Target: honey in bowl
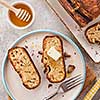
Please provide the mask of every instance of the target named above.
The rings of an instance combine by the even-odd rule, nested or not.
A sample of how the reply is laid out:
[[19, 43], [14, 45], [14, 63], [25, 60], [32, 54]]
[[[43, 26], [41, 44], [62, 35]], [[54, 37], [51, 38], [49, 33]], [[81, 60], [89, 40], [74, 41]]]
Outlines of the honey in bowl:
[[26, 26], [32, 21], [33, 15], [32, 11], [30, 7], [24, 3], [18, 2], [20, 3], [16, 3], [13, 5], [14, 7], [19, 9], [20, 8], [26, 10], [28, 13], [29, 11], [29, 13], [31, 16], [29, 20], [27, 22], [22, 20], [15, 15], [15, 13], [9, 10], [8, 14], [9, 16], [10, 21], [16, 26], [19, 27], [25, 27]]

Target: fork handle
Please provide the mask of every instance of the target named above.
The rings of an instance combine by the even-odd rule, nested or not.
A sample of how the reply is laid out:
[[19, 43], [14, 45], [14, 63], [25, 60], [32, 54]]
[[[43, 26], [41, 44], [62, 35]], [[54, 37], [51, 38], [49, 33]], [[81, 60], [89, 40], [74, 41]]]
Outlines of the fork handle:
[[16, 8], [12, 6], [5, 1], [4, 0], [0, 0], [0, 4], [4, 5], [6, 7], [11, 10], [11, 11], [16, 12]]
[[55, 94], [49, 95], [49, 96], [44, 98], [43, 100], [49, 100], [58, 94], [58, 92], [53, 93]]

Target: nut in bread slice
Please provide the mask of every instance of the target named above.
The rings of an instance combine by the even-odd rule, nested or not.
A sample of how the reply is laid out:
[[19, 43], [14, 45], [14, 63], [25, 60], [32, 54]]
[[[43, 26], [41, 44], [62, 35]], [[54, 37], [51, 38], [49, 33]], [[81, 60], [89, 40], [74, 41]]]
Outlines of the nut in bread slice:
[[[42, 61], [46, 70], [46, 75], [48, 80], [53, 83], [57, 83], [63, 81], [65, 78], [66, 73], [65, 66], [64, 58], [63, 53], [63, 45], [62, 41], [58, 36], [54, 35], [55, 36], [46, 36], [43, 41], [43, 50]], [[55, 47], [55, 49], [61, 54], [61, 58], [60, 56], [59, 59], [56, 61], [46, 53], [48, 52], [50, 48], [53, 48], [51, 47]]]
[[97, 23], [93, 25], [88, 28], [87, 29], [85, 33], [86, 37], [90, 43], [96, 44], [94, 43], [100, 43], [100, 22], [98, 23]]
[[41, 79], [39, 73], [36, 68], [33, 62], [25, 48], [21, 47], [16, 47], [9, 49], [8, 53], [8, 57], [15, 70], [20, 76], [22, 80], [23, 84], [26, 88], [31, 89], [36, 88], [40, 83]]

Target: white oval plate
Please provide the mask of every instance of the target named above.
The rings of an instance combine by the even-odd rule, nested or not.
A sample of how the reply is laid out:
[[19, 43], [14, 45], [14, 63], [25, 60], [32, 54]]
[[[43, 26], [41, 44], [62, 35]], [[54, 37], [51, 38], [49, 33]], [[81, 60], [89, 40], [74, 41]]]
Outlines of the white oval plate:
[[[73, 76], [80, 74], [82, 75], [84, 82], [85, 80], [86, 71], [85, 68], [85, 63], [82, 54], [79, 49], [74, 42], [65, 35], [61, 33], [52, 31], [50, 30], [36, 30], [38, 31], [33, 31], [26, 34], [17, 39], [10, 48], [12, 48], [14, 46], [19, 46], [26, 47], [26, 48], [35, 64], [41, 76], [41, 83], [37, 88], [30, 90], [26, 89], [23, 85], [21, 80], [19, 76], [15, 71], [11, 64], [10, 63], [8, 59], [7, 54], [5, 56], [2, 66], [2, 78], [4, 86], [7, 92], [11, 97], [14, 100], [42, 100], [47, 96], [53, 93], [57, 90], [57, 87], [62, 83], [50, 83], [46, 78], [44, 72], [43, 74], [44, 67], [43, 69], [43, 64], [41, 62], [41, 55], [37, 52], [42, 50], [42, 42], [44, 37], [50, 35], [59, 35], [61, 38], [63, 42], [63, 45], [64, 51], [71, 55], [71, 57], [66, 59], [65, 61], [66, 67], [66, 69], [68, 65], [71, 64], [75, 65], [76, 67], [72, 75]], [[84, 83], [65, 93], [57, 96], [51, 100], [73, 100], [78, 96], [81, 91], [84, 84]], [[49, 84], [53, 84], [52, 85], [49, 89], [48, 86]], [[68, 78], [67, 78], [64, 80], [68, 80]]]

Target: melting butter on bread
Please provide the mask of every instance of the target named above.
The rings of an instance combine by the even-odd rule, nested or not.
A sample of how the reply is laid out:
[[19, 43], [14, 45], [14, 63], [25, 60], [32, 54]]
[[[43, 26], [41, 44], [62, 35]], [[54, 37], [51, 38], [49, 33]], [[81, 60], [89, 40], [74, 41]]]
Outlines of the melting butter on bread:
[[[47, 36], [44, 38], [44, 40], [43, 40], [43, 55], [42, 55], [42, 62], [43, 62], [46, 71], [46, 76], [47, 76], [47, 78], [49, 81], [53, 83], [57, 83], [63, 81], [65, 79], [66, 71], [65, 69], [64, 55], [63, 55], [63, 43], [62, 43], [62, 40], [60, 39], [60, 37], [56, 36], [55, 34], [54, 36]], [[56, 57], [54, 57], [54, 54], [52, 50], [53, 50], [58, 53], [58, 58], [57, 59], [55, 59], [57, 57], [57, 54], [55, 54]], [[52, 53], [52, 54], [48, 55], [48, 52]], [[50, 49], [55, 47], [55, 50], [54, 49], [50, 50]], [[49, 56], [53, 54], [53, 56]], [[49, 51], [52, 51], [52, 52]], [[56, 51], [55, 50], [56, 50]], [[59, 52], [59, 53], [58, 53]], [[61, 56], [60, 56], [61, 55]]]
[[15, 47], [10, 49], [9, 49], [8, 53], [8, 57], [15, 70], [19, 75], [20, 76], [24, 86], [29, 89], [32, 89], [37, 87], [40, 83], [41, 79], [38, 71], [37, 70], [35, 65], [29, 55], [25, 48], [21, 47]]

